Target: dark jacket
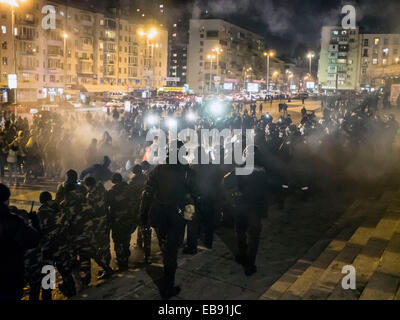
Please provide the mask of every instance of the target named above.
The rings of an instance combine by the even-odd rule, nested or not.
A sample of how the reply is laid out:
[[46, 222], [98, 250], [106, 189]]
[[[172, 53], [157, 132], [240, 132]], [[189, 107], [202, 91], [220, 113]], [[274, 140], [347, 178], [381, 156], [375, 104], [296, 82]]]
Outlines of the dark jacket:
[[[198, 204], [199, 196], [196, 186], [195, 172], [188, 166], [178, 164], [174, 165], [166, 164], [155, 166], [155, 169], [150, 173], [143, 192], [140, 212], [142, 224], [150, 217], [150, 224], [157, 227], [158, 226], [163, 225], [164, 213], [170, 211], [175, 212], [179, 209], [183, 209], [186, 203], [186, 196], [190, 196], [194, 201], [196, 206]], [[161, 208], [168, 209], [166, 210], [158, 210]]]
[[87, 177], [92, 177], [96, 179], [96, 181], [100, 181], [104, 182], [110, 180], [112, 176], [112, 173], [108, 168], [101, 164], [96, 164], [82, 171], [82, 172], [80, 176], [81, 181]]
[[37, 218], [32, 223], [37, 229], [28, 226], [21, 217], [11, 213], [8, 207], [4, 204], [0, 202], [0, 255], [1, 259], [0, 268], [0, 297], [17, 297], [18, 293], [23, 289], [24, 281], [24, 252], [29, 249], [35, 248], [39, 244], [41, 236], [39, 225]]

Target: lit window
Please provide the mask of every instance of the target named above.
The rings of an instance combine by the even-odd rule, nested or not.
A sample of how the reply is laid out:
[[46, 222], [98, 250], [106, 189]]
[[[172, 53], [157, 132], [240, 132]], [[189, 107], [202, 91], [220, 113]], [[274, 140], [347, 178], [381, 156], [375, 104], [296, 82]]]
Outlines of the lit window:
[[383, 59], [382, 62], [383, 65], [386, 65], [387, 63], [387, 59]]
[[6, 34], [6, 26], [1, 26], [2, 32], [4, 34]]
[[375, 58], [372, 60], [372, 62], [374, 65], [378, 64], [378, 60], [379, 59]]
[[379, 45], [380, 39], [379, 38], [375, 38], [374, 41], [375, 46]]

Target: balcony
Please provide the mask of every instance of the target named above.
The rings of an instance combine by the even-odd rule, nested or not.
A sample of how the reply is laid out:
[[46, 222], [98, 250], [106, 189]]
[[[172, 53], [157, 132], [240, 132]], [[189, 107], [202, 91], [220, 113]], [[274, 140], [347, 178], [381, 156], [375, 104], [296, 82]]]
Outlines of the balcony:
[[24, 65], [20, 65], [19, 67], [18, 65], [18, 70], [23, 71], [31, 71], [36, 70], [36, 67], [34, 66]]
[[35, 35], [29, 34], [20, 34], [16, 36], [16, 39], [21, 40], [31, 41], [35, 41], [36, 39]]
[[18, 25], [37, 26], [38, 22], [38, 18], [37, 20], [32, 14], [27, 14], [24, 16], [16, 16], [15, 23]]
[[27, 50], [23, 51], [20, 51], [20, 54], [23, 55], [28, 55], [32, 56], [37, 54], [36, 50]]

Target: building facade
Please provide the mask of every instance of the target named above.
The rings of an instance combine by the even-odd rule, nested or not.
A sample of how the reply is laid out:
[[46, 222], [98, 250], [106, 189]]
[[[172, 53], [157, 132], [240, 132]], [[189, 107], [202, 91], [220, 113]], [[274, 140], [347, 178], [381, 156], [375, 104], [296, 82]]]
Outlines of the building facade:
[[400, 34], [368, 34], [360, 33], [358, 28], [353, 30], [345, 30], [339, 27], [322, 27], [321, 48], [318, 73], [319, 82], [322, 89], [332, 90], [366, 90], [377, 89], [386, 85], [394, 79], [400, 78]]
[[361, 34], [361, 64], [360, 89], [365, 90], [376, 89], [385, 86], [391, 79], [400, 77], [400, 34]]
[[[264, 41], [262, 37], [242, 28], [220, 19], [190, 19], [187, 73], [187, 81], [190, 89], [198, 94], [207, 93], [214, 93], [221, 90], [234, 90], [245, 87], [247, 82], [259, 81], [261, 83], [265, 82], [266, 76], [266, 59], [264, 55], [265, 47]], [[218, 51], [214, 50], [218, 47]]]
[[318, 79], [322, 89], [327, 90], [359, 90], [360, 66], [360, 58], [361, 54], [359, 29], [349, 30], [342, 29], [341, 27], [325, 27], [322, 28], [321, 41], [321, 49], [319, 58], [318, 75]]
[[[7, 75], [16, 73], [18, 81], [17, 102], [32, 102], [42, 99], [53, 101], [69, 92], [127, 92], [137, 90], [155, 89], [164, 86], [167, 74], [168, 32], [158, 26], [153, 21], [144, 23], [123, 15], [121, 11], [116, 10], [104, 12], [99, 12], [82, 7], [66, 5], [50, 1], [26, 2], [14, 10], [15, 22], [14, 27], [15, 37], [12, 36], [12, 16], [10, 6], [0, 2], [1, 49], [0, 53], [1, 65], [1, 87], [8, 87]], [[55, 9], [56, 19], [55, 28], [47, 29], [43, 28], [42, 23], [46, 15], [41, 9], [48, 5]]]

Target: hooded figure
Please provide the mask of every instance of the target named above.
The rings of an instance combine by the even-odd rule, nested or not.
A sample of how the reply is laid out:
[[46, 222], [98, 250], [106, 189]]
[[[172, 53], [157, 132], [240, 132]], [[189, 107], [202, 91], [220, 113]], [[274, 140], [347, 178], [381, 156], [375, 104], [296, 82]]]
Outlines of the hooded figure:
[[104, 156], [103, 163], [101, 164], [96, 164], [82, 171], [80, 178], [82, 180], [89, 176], [95, 178], [97, 182], [98, 181], [104, 182], [110, 180], [112, 176], [112, 172], [109, 169], [109, 165], [111, 164], [111, 160], [108, 156]]

